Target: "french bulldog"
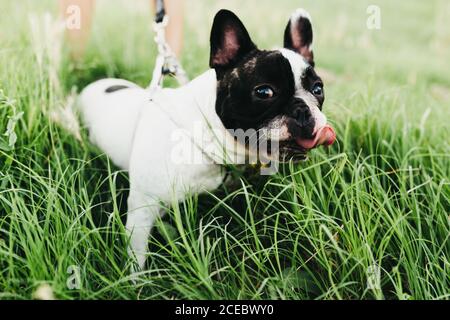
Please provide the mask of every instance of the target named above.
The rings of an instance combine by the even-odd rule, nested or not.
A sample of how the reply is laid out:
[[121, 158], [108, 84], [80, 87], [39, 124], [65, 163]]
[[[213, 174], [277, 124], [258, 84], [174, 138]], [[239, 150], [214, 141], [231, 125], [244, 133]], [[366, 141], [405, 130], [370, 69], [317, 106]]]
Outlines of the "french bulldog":
[[252, 41], [244, 25], [235, 14], [227, 10], [220, 10], [214, 18], [210, 38], [210, 69], [187, 84], [176, 89], [166, 88], [152, 92], [126, 80], [116, 79], [105, 79], [92, 83], [83, 90], [80, 97], [81, 115], [88, 130], [90, 140], [109, 156], [117, 166], [129, 172], [130, 188], [126, 228], [130, 236], [129, 254], [136, 259], [139, 268], [143, 268], [146, 260], [149, 234], [156, 218], [163, 214], [161, 203], [169, 204], [175, 201], [181, 202], [188, 194], [215, 190], [223, 181], [225, 173], [222, 163], [244, 163], [251, 152], [247, 144], [237, 139], [231, 132], [252, 130], [265, 136], [267, 140], [278, 143], [277, 153], [269, 147], [265, 154], [266, 158], [298, 161], [305, 158], [308, 151], [320, 145], [331, 145], [337, 136], [322, 112], [324, 97], [323, 82], [314, 69], [314, 57], [312, 49], [313, 33], [310, 15], [304, 9], [298, 9], [291, 15], [284, 32], [284, 47], [273, 50], [260, 50]]

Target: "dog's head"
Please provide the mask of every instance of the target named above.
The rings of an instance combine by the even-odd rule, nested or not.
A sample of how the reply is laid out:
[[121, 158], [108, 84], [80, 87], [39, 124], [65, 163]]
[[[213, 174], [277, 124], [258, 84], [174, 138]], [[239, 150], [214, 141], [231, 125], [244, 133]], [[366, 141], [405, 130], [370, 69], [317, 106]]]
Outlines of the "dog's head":
[[284, 33], [284, 48], [276, 50], [259, 50], [252, 41], [245, 27], [236, 15], [227, 10], [222, 10], [217, 13], [213, 23], [210, 40], [211, 44], [210, 65], [216, 71], [218, 83], [217, 89], [216, 112], [227, 129], [253, 129], [266, 134], [270, 132], [278, 132], [278, 134], [270, 136], [270, 140], [278, 140], [281, 157], [296, 160], [304, 159], [307, 151], [320, 145], [331, 145], [335, 139], [335, 132], [328, 124], [322, 109], [324, 94], [323, 82], [314, 70], [314, 58], [312, 50], [313, 33], [310, 15], [306, 11], [299, 9], [291, 16]]

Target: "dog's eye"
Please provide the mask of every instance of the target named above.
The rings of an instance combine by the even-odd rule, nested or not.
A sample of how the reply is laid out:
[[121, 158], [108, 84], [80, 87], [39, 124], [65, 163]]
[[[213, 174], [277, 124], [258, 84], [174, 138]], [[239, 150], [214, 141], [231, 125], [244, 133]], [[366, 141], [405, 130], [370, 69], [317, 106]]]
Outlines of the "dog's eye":
[[312, 93], [317, 96], [321, 96], [323, 93], [323, 85], [320, 83], [318, 83], [314, 85], [312, 89]]
[[274, 95], [274, 91], [270, 86], [266, 85], [261, 85], [263, 86], [256, 87], [255, 90], [255, 94], [258, 98], [263, 99], [268, 99], [273, 97]]

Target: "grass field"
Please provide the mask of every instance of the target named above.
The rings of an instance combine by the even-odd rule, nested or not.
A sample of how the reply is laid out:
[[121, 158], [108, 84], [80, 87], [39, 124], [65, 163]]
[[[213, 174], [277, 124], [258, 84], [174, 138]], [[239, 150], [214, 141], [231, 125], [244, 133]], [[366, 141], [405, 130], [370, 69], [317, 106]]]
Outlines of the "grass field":
[[[259, 47], [268, 48], [281, 45], [284, 27], [291, 12], [300, 5], [310, 11], [314, 22], [316, 63], [325, 80], [326, 98], [324, 109], [337, 131], [338, 141], [332, 148], [314, 151], [307, 162], [282, 167], [280, 173], [267, 179], [242, 175], [236, 189], [223, 188], [212, 194], [190, 197], [185, 203], [174, 203], [163, 220], [158, 222], [151, 237], [148, 270], [135, 285], [130, 280], [123, 219], [126, 211], [127, 175], [116, 168], [83, 137], [83, 144], [48, 119], [51, 109], [64, 103], [74, 85], [80, 90], [85, 84], [102, 77], [115, 76], [129, 79], [145, 86], [149, 81], [155, 54], [150, 27], [151, 14], [146, 1], [99, 0], [92, 38], [84, 62], [76, 67], [63, 55], [60, 70], [52, 70], [46, 51], [35, 44], [36, 34], [30, 32], [29, 13], [56, 12], [56, 1], [0, 1], [0, 299], [27, 299], [39, 296], [44, 287], [60, 299], [450, 299], [450, 190], [449, 186], [450, 52], [450, 4], [446, 1], [311, 1], [277, 1], [276, 7], [270, 0], [188, 1], [183, 63], [191, 78], [207, 69], [209, 30], [214, 13], [224, 6], [239, 14]], [[381, 10], [381, 30], [369, 30], [366, 26], [368, 4], [377, 4]]]

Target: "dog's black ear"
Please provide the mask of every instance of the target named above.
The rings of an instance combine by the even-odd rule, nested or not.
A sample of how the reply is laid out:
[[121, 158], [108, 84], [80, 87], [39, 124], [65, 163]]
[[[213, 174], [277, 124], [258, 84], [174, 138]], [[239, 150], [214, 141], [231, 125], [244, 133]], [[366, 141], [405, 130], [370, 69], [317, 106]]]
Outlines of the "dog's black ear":
[[303, 9], [297, 9], [292, 15], [286, 27], [284, 34], [284, 47], [292, 50], [298, 53], [304, 57], [313, 67], [314, 65], [314, 57], [312, 49], [313, 35], [312, 25], [311, 18], [308, 12]]
[[256, 48], [243, 24], [233, 12], [226, 10], [220, 10], [216, 15], [213, 22], [210, 39], [210, 68], [221, 69], [228, 68], [234, 66], [240, 59], [251, 51]]

